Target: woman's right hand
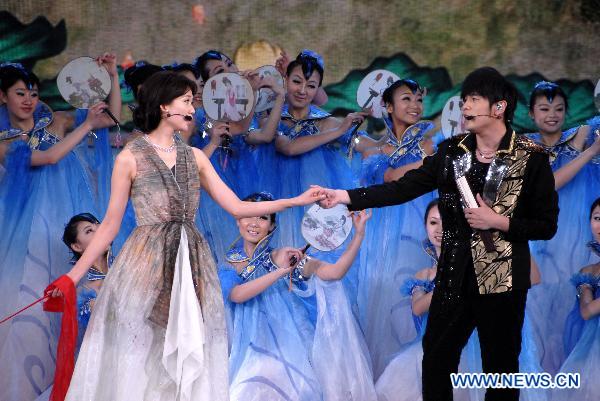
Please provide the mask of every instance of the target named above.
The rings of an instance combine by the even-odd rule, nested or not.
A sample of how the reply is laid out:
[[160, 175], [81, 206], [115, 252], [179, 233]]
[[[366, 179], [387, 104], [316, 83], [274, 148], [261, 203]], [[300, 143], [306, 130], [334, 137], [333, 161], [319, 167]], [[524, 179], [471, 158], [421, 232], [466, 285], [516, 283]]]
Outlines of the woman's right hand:
[[212, 127], [207, 130], [209, 134], [211, 143], [218, 145], [220, 145], [223, 135], [230, 135], [230, 128], [228, 122], [221, 122], [217, 121], [212, 123]]
[[600, 128], [599, 128], [595, 130], [594, 135], [594, 141], [590, 147], [591, 148], [593, 148], [593, 152], [596, 156], [597, 155], [600, 153]]
[[280, 57], [276, 60], [275, 65], [276, 68], [280, 73], [284, 78], [287, 74], [287, 68], [289, 64], [291, 61], [289, 55], [284, 51], [280, 52]]
[[[80, 278], [74, 273], [74, 269], [72, 269], [65, 275], [68, 277], [72, 280], [76, 288], [78, 284], [80, 280]], [[53, 290], [44, 295], [48, 295], [53, 298], [58, 297], [63, 297], [64, 294], [58, 288], [54, 288]]]
[[48, 292], [46, 295], [50, 296], [51, 298], [62, 297], [63, 295], [63, 294], [58, 288], [54, 288], [53, 290]]
[[262, 79], [261, 78], [259, 74], [256, 70], [247, 70], [245, 71], [241, 71], [239, 74], [247, 80], [250, 84], [253, 90], [255, 91], [259, 89], [261, 84]]
[[272, 91], [280, 97], [284, 97], [286, 93], [285, 85], [285, 81], [283, 85], [279, 85], [279, 84], [276, 78], [272, 76], [267, 76], [262, 79], [261, 84], [261, 88], [263, 87], [271, 89]]
[[348, 114], [343, 120], [340, 126], [342, 131], [342, 135], [350, 129], [353, 124], [357, 124], [360, 125], [370, 113], [362, 111], [360, 112], [353, 112]]
[[367, 221], [371, 218], [372, 214], [372, 210], [363, 210], [351, 212], [354, 227], [356, 234], [364, 235]]
[[291, 199], [293, 202], [293, 206], [306, 206], [317, 202], [321, 202], [326, 200], [326, 193], [322, 191], [322, 188], [315, 186], [311, 186], [310, 188], [300, 195]]
[[303, 255], [298, 249], [290, 247], [284, 247], [276, 249], [272, 252], [272, 259], [278, 268], [278, 270], [283, 276], [287, 274], [294, 269], [298, 262], [302, 259]]
[[115, 53], [109, 53], [107, 52], [97, 57], [96, 60], [99, 65], [104, 67], [113, 79], [118, 79], [117, 61]]
[[101, 102], [89, 107], [86, 119], [84, 123], [88, 124], [89, 128], [92, 130], [104, 128], [109, 127], [114, 125], [113, 120], [103, 111], [109, 107], [106, 103]]

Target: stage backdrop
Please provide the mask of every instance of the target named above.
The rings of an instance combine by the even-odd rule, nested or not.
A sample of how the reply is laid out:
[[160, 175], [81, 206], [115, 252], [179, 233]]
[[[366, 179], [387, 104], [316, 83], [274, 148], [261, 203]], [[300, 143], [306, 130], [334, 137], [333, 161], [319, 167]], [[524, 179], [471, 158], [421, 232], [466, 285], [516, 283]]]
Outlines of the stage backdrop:
[[[52, 79], [68, 60], [81, 55], [96, 55], [106, 50], [115, 51], [123, 64], [142, 59], [161, 64], [182, 61], [191, 61], [205, 50], [218, 49], [232, 56], [241, 68], [249, 68], [272, 62], [282, 48], [294, 57], [302, 48], [310, 48], [324, 55], [326, 67], [324, 82], [332, 92], [327, 109], [341, 111], [353, 109], [354, 88], [361, 73], [375, 66], [387, 66], [405, 76], [424, 79], [426, 84], [443, 95], [428, 98], [426, 117], [436, 117], [448, 95], [455, 94], [456, 88], [471, 69], [489, 64], [508, 74], [519, 87], [523, 105], [533, 83], [538, 79], [561, 80], [576, 97], [570, 104], [576, 105], [569, 115], [568, 125], [579, 123], [595, 112], [591, 98], [593, 87], [600, 76], [600, 0], [534, 0], [525, 2], [512, 0], [412, 0], [408, 1], [356, 0], [299, 1], [291, 0], [204, 1], [112, 0], [81, 1], [77, 0], [4, 0], [0, 26], [0, 60], [26, 60], [42, 78]], [[515, 122], [523, 129], [532, 128], [522, 107]]]

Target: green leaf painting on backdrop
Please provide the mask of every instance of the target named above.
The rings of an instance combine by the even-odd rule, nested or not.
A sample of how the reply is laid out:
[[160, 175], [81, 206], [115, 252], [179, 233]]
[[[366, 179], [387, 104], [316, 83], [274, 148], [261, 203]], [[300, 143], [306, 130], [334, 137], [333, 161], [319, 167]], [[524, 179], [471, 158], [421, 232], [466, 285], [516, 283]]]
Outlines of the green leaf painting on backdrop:
[[29, 24], [23, 24], [14, 16], [10, 12], [4, 11], [0, 11], [0, 60], [5, 61], [18, 62], [24, 65], [27, 69], [32, 69], [36, 62], [41, 59], [52, 57], [61, 53], [66, 48], [67, 40], [67, 32], [64, 20], [61, 20], [54, 28], [49, 21], [44, 17], [40, 16], [36, 18]]
[[[453, 84], [446, 69], [442, 67], [433, 68], [418, 66], [410, 57], [403, 53], [399, 53], [391, 57], [378, 57], [365, 69], [351, 71], [341, 82], [324, 87], [329, 97], [329, 101], [324, 107], [328, 112], [343, 114], [358, 110], [358, 106], [356, 102], [356, 91], [362, 79], [370, 72], [377, 69], [385, 69], [393, 72], [402, 78], [409, 78], [415, 80], [428, 89], [428, 93], [424, 100], [424, 119], [433, 119], [441, 113], [447, 100], [451, 97], [459, 94], [461, 83]], [[574, 82], [564, 79], [556, 81], [568, 95], [569, 107], [564, 128], [568, 128], [581, 124], [598, 113], [594, 106], [593, 93], [594, 88], [591, 81]], [[536, 83], [545, 79], [540, 73], [532, 73], [526, 76], [508, 75], [507, 78], [516, 86], [519, 95], [518, 104], [513, 123], [514, 128], [520, 132], [531, 132], [536, 130], [535, 126], [528, 114], [528, 104], [531, 91]]]
[[[458, 94], [460, 90], [460, 83], [453, 83], [446, 67], [430, 67], [418, 66], [406, 53], [399, 53], [391, 57], [376, 57], [367, 68], [351, 70], [340, 82], [328, 85], [325, 89], [329, 96], [329, 102], [323, 107], [328, 111], [341, 114], [357, 110], [356, 91], [362, 78], [371, 71], [377, 69], [387, 69], [404, 78], [412, 78], [429, 89], [424, 102], [425, 109], [424, 118], [432, 119], [440, 114], [446, 102], [450, 97]], [[0, 61], [20, 62], [28, 68], [33, 68], [36, 61], [58, 55], [65, 50], [67, 42], [67, 29], [63, 19], [55, 27], [44, 17], [39, 16], [28, 24], [23, 24], [9, 12], [0, 10]], [[589, 81], [574, 82], [566, 79], [556, 81], [568, 95], [569, 105], [565, 128], [581, 124], [597, 113], [593, 99], [593, 84]], [[515, 84], [519, 93], [519, 101], [513, 124], [515, 129], [522, 132], [534, 131], [535, 127], [528, 114], [528, 103], [530, 91], [537, 82], [545, 79], [540, 73], [532, 73], [526, 76], [508, 75], [508, 79]], [[70, 107], [61, 97], [54, 79], [44, 79], [41, 84], [41, 98], [55, 110], [64, 110]], [[133, 102], [132, 93], [122, 88], [123, 104]], [[369, 130], [379, 129], [383, 127], [380, 121], [370, 121]], [[119, 68], [119, 78], [123, 79], [123, 72]]]

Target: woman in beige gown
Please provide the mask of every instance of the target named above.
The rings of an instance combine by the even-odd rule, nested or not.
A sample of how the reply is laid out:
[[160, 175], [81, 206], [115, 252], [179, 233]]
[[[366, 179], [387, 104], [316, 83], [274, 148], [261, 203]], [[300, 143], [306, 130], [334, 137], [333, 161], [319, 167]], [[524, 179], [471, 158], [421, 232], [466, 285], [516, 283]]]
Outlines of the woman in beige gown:
[[187, 129], [194, 111], [192, 101], [196, 88], [195, 83], [176, 73], [162, 72], [154, 75], [145, 83], [139, 95], [139, 105], [134, 114], [134, 122], [146, 135], [129, 143], [116, 159], [113, 173], [111, 195], [108, 211], [92, 242], [68, 275], [77, 284], [100, 252], [104, 250], [117, 234], [128, 198], [132, 199], [138, 225], [123, 247], [106, 279], [84, 338], [66, 399], [70, 401], [152, 401], [197, 400], [228, 401], [227, 339], [223, 303], [214, 262], [207, 244], [196, 228], [194, 218], [199, 205], [200, 187], [204, 188], [222, 207], [236, 218], [268, 214], [293, 206], [305, 205], [317, 201], [316, 190], [310, 190], [298, 197], [270, 202], [242, 202], [220, 179], [203, 153], [176, 139], [175, 131]]

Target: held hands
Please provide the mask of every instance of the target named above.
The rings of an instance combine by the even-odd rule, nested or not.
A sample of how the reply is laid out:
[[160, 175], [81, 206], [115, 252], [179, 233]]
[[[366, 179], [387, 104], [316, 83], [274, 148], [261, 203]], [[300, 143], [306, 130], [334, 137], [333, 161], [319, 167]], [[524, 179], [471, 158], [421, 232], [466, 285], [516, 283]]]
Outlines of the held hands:
[[326, 188], [321, 187], [316, 185], [312, 185], [310, 190], [316, 190], [316, 195], [319, 199], [318, 202], [320, 207], [327, 209], [334, 207], [339, 204], [350, 204], [350, 199], [347, 191], [343, 190], [337, 190]]
[[357, 211], [351, 212], [351, 214], [356, 235], [364, 235], [367, 221], [372, 217], [372, 210], [363, 210], [361, 211]]
[[99, 66], [103, 66], [107, 70], [109, 74], [112, 79], [118, 78], [117, 64], [116, 55], [113, 53], [105, 53], [96, 58]]
[[498, 229], [502, 229], [501, 219], [506, 219], [506, 217], [498, 214], [485, 203], [480, 194], [476, 194], [476, 199], [480, 207], [478, 208], [465, 208], [464, 211], [466, 219], [471, 228], [481, 230]]
[[[280, 272], [282, 277], [290, 273], [294, 269], [298, 261], [299, 261], [304, 257], [299, 249], [288, 247], [282, 247], [284, 248], [279, 248], [273, 251], [271, 255], [273, 261], [278, 267], [277, 271]], [[292, 263], [295, 261], [296, 263]]]
[[316, 202], [320, 202], [325, 199], [325, 195], [322, 191], [322, 188], [315, 186], [311, 186], [310, 188], [300, 195], [294, 198], [292, 198], [293, 206], [304, 206], [309, 205]]

